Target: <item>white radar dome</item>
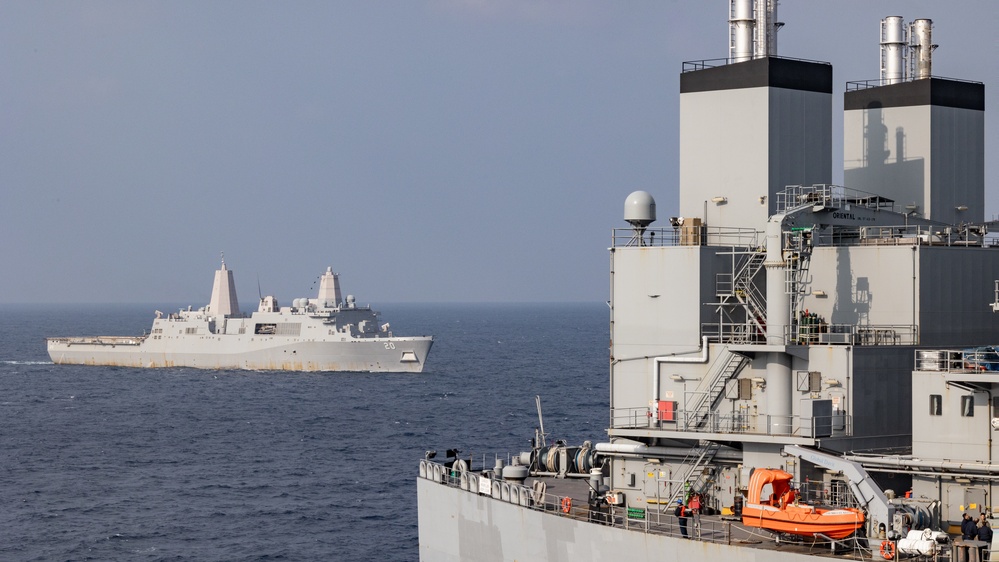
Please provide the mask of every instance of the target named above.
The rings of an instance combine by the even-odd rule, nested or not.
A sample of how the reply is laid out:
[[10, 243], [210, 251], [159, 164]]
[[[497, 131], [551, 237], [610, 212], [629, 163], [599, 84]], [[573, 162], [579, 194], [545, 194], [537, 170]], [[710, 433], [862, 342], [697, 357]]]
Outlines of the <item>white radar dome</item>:
[[648, 192], [642, 191], [635, 191], [628, 196], [625, 203], [624, 212], [624, 220], [636, 228], [644, 228], [656, 220], [656, 205], [654, 199]]

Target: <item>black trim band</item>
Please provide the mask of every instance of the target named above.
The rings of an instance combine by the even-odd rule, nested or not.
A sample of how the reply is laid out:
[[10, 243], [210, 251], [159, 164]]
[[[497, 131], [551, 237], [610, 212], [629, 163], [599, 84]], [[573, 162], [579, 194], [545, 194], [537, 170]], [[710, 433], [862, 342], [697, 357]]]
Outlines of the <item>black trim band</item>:
[[928, 105], [985, 111], [985, 87], [983, 83], [962, 81], [939, 78], [924, 79], [846, 92], [844, 98], [844, 109], [849, 110], [875, 108], [917, 106]]
[[763, 87], [770, 87], [832, 94], [832, 68], [831, 64], [774, 57], [769, 57], [682, 73], [680, 77], [680, 93]]

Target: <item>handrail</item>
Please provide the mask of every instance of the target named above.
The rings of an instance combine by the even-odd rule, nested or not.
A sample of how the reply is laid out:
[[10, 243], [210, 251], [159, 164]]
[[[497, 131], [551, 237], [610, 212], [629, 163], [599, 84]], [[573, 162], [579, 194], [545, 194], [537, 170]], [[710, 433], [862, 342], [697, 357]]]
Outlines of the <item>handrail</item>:
[[656, 429], [668, 431], [680, 431], [692, 433], [711, 433], [780, 436], [788, 436], [806, 438], [815, 438], [852, 435], [852, 415], [842, 412], [824, 416], [778, 415], [738, 413], [726, 414], [718, 412], [703, 413], [687, 409], [677, 409], [672, 420], [659, 420], [656, 412], [648, 407], [634, 407], [611, 409], [610, 429]]
[[956, 373], [983, 372], [992, 372], [999, 371], [999, 349], [994, 346], [984, 346], [980, 347], [957, 350], [953, 349], [915, 350], [915, 371], [934, 371]]
[[[894, 78], [892, 79], [882, 78], [880, 79], [872, 79], [846, 82], [846, 92], [857, 91], [883, 86], [903, 83], [914, 82], [924, 78], [910, 78], [905, 80]], [[932, 76], [929, 78], [972, 84], [983, 84], [982, 82], [970, 80], [953, 78], [938, 76]]]
[[[727, 57], [725, 58], [708, 59], [689, 61], [683, 61], [681, 73], [683, 73], [725, 66], [751, 60], [744, 57]], [[766, 58], [780, 59], [785, 60], [826, 65], [831, 66], [830, 62], [798, 58], [781, 56], [768, 55]]]
[[[675, 228], [647, 228], [642, 231], [640, 236], [633, 228], [616, 228], [612, 230], [612, 247], [616, 248], [627, 247], [662, 247], [699, 245], [728, 246], [744, 248], [756, 248], [762, 232], [749, 228], [725, 227], [712, 227], [688, 225]], [[698, 235], [688, 236], [691, 231]]]

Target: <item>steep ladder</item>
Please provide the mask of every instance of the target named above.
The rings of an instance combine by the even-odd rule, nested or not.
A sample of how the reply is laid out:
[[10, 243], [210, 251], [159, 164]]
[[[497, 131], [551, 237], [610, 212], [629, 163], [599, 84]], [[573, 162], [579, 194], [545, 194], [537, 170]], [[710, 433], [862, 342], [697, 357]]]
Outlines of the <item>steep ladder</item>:
[[757, 248], [748, 252], [745, 258], [733, 267], [733, 274], [720, 274], [716, 282], [716, 295], [719, 299], [717, 312], [721, 312], [724, 318], [731, 318], [730, 307], [744, 310], [744, 318], [738, 321], [743, 324], [742, 329], [731, 334], [728, 340], [734, 343], [747, 343], [765, 339], [766, 325], [766, 297], [755, 281], [766, 260], [766, 248]]
[[[789, 325], [795, 325], [795, 320], [799, 314], [809, 269], [812, 246], [812, 234], [811, 229], [802, 229], [785, 232], [786, 240], [784, 255], [784, 259], [787, 264], [785, 282], [785, 293], [789, 296], [790, 304], [790, 312]], [[792, 341], [796, 339], [797, 334], [792, 334]]]
[[734, 279], [735, 296], [745, 307], [747, 323], [752, 330], [752, 336], [758, 336], [765, 339], [766, 329], [766, 298], [755, 282], [758, 273], [762, 268], [766, 259], [766, 251], [764, 249], [753, 252], [743, 266], [737, 273]]
[[686, 405], [685, 428], [699, 428], [705, 425], [713, 407], [724, 392], [727, 382], [736, 376], [748, 361], [746, 357], [726, 348], [715, 361], [699, 387], [706, 389], [698, 393], [691, 403]]
[[696, 447], [691, 448], [681, 465], [683, 471], [682, 476], [674, 481], [674, 485], [669, 499], [665, 505], [670, 507], [677, 500], [688, 493], [701, 493], [710, 481], [711, 477], [705, 474], [703, 468], [712, 462], [720, 449], [720, 445], [712, 441], [700, 441]]

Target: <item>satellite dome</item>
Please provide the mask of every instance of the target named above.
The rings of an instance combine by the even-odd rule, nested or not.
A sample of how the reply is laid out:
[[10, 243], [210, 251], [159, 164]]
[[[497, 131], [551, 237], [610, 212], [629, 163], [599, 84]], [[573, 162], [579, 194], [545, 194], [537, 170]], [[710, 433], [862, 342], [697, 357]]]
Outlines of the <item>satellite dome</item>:
[[644, 228], [656, 220], [656, 205], [654, 199], [648, 192], [642, 191], [635, 191], [628, 196], [625, 203], [624, 212], [624, 220], [636, 228]]

